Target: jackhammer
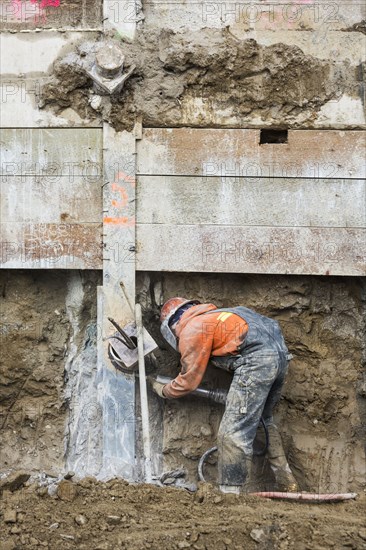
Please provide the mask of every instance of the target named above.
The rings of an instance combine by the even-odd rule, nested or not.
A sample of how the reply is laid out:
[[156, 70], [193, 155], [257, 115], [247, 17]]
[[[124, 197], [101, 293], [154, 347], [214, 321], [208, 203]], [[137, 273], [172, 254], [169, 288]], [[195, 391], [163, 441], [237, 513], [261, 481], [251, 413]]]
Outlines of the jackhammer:
[[[200, 396], [211, 400], [217, 403], [225, 405], [227, 396], [227, 392], [222, 389], [217, 389], [211, 390], [199, 387], [190, 393], [190, 395]], [[167, 384], [172, 381], [172, 379], [164, 376], [158, 375], [156, 379], [159, 383], [163, 384]]]

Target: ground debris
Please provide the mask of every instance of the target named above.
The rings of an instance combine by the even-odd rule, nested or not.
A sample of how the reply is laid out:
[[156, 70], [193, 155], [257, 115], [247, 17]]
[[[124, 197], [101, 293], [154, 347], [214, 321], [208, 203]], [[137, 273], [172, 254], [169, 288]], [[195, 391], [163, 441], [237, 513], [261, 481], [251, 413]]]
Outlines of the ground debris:
[[0, 493], [3, 491], [15, 491], [21, 488], [24, 484], [29, 479], [30, 475], [27, 471], [17, 471], [1, 479], [0, 480]]
[[4, 522], [7, 523], [16, 523], [17, 519], [17, 512], [14, 510], [9, 509], [4, 511]]
[[250, 533], [250, 537], [255, 541], [259, 543], [261, 543], [265, 542], [266, 538], [267, 538], [264, 530], [262, 529], [252, 529]]
[[107, 522], [112, 525], [120, 523], [121, 519], [121, 516], [114, 515], [111, 515], [107, 516]]
[[[58, 548], [63, 543], [85, 548], [100, 549], [127, 548], [131, 550], [166, 548], [182, 549], [187, 548], [218, 550], [254, 549], [266, 547], [284, 549], [298, 546], [310, 537], [312, 548], [321, 548], [326, 540], [330, 547], [341, 547], [350, 542], [356, 547], [362, 545], [363, 525], [366, 498], [363, 494], [356, 502], [318, 505], [302, 503], [274, 502], [247, 495], [221, 495], [213, 485], [200, 483], [199, 491], [204, 497], [203, 502], [197, 502], [196, 495], [177, 488], [130, 484], [117, 479], [107, 483], [89, 480], [87, 484], [83, 481], [71, 483], [76, 489], [74, 500], [63, 500], [50, 496], [41, 497], [34, 491], [24, 492], [21, 509], [17, 510], [19, 518], [23, 510], [31, 510], [22, 517], [21, 533], [12, 531], [20, 522], [7, 524], [4, 520], [6, 510], [13, 510], [10, 504], [13, 494], [8, 493], [7, 500], [0, 500], [0, 549], [11, 541], [18, 545], [21, 537], [27, 547], [37, 546], [29, 539], [36, 540], [38, 547]], [[112, 504], [110, 492], [113, 488], [120, 495]], [[219, 506], [215, 502], [219, 497], [222, 501]]]
[[64, 534], [60, 534], [60, 537], [65, 540], [75, 540], [75, 537], [71, 535]]
[[77, 486], [73, 483], [71, 481], [63, 480], [59, 483], [57, 490], [57, 495], [61, 500], [68, 501], [70, 502], [74, 500], [77, 494]]
[[84, 515], [80, 514], [74, 518], [75, 523], [79, 525], [79, 526], [83, 526], [86, 525], [87, 521], [87, 519]]

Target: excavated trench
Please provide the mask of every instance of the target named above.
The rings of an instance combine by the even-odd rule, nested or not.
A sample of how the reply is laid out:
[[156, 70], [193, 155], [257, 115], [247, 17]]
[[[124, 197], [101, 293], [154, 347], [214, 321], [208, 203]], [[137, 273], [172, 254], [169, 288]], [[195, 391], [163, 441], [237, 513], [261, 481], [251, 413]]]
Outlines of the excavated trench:
[[[294, 355], [278, 412], [278, 420], [290, 461], [302, 490], [361, 491], [365, 486], [365, 463], [364, 452], [366, 409], [366, 391], [364, 373], [365, 347], [364, 343], [366, 295], [365, 283], [359, 278], [291, 276], [208, 274], [138, 273], [137, 298], [143, 306], [145, 325], [159, 345], [155, 370], [171, 377], [178, 372], [178, 355], [169, 349], [159, 334], [158, 313], [162, 302], [173, 295], [189, 296], [221, 306], [243, 304], [280, 321], [289, 349]], [[1, 275], [2, 351], [1, 378], [2, 393], [1, 410], [1, 472], [19, 468], [56, 474], [73, 467], [82, 475], [98, 472], [98, 448], [101, 444], [97, 412], [93, 404], [96, 381], [96, 287], [100, 282], [100, 272], [63, 272], [2, 271]], [[162, 471], [182, 467], [188, 471], [188, 480], [197, 481], [197, 460], [214, 442], [224, 407], [193, 397], [162, 403], [155, 394], [149, 393], [155, 466]], [[229, 387], [230, 374], [210, 368], [204, 380], [205, 387]], [[258, 461], [256, 473], [258, 480], [264, 483], [271, 482], [265, 463]], [[78, 466], [87, 444], [96, 450], [87, 465]], [[205, 470], [209, 480], [215, 480], [215, 456]], [[84, 441], [87, 428], [89, 441]]]
[[[303, 490], [330, 490], [361, 489], [365, 484], [365, 463], [364, 452], [366, 403], [364, 370], [365, 356], [364, 332], [365, 328], [365, 286], [361, 279], [353, 278], [334, 278], [256, 275], [151, 274], [151, 279], [141, 275], [144, 289], [139, 291], [142, 304], [145, 296], [146, 322], [161, 348], [157, 355], [157, 362], [162, 373], [171, 376], [176, 375], [179, 357], [167, 348], [158, 333], [157, 310], [154, 288], [162, 289], [163, 301], [174, 295], [192, 296], [204, 302], [212, 302], [219, 307], [242, 304], [280, 321], [289, 350], [294, 355], [278, 412], [278, 419], [291, 465]], [[164, 435], [162, 451], [166, 468], [181, 464], [190, 471], [192, 477], [196, 475], [197, 461], [204, 451], [213, 446], [223, 409], [219, 406], [193, 397], [167, 402], [163, 414]], [[230, 375], [213, 368], [207, 372], [204, 381], [207, 387], [229, 387]], [[271, 482], [266, 465], [258, 460], [257, 477], [265, 483]], [[208, 475], [214, 480], [214, 465]]]

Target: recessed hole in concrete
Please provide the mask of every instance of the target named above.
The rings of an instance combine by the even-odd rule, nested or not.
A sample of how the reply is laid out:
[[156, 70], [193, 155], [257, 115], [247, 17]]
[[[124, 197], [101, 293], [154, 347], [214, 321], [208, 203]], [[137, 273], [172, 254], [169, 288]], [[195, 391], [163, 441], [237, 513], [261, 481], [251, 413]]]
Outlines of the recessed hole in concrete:
[[287, 143], [288, 141], [288, 130], [280, 130], [266, 129], [262, 129], [260, 132], [260, 144], [269, 144], [267, 143], [278, 144]]

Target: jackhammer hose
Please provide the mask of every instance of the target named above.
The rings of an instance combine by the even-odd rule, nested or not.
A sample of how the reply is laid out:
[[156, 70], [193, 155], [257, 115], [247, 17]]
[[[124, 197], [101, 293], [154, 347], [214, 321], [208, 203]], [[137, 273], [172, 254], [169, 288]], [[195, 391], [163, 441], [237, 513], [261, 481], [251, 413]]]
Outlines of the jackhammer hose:
[[206, 451], [201, 457], [199, 461], [198, 468], [198, 472], [199, 480], [203, 482], [205, 482], [206, 481], [203, 474], [203, 466], [205, 462], [210, 455], [218, 450], [218, 446], [214, 446]]
[[[206, 451], [201, 457], [199, 461], [198, 468], [198, 475], [200, 481], [205, 482], [205, 480], [203, 472], [203, 468], [204, 464], [210, 455], [217, 451], [219, 447], [215, 446]], [[268, 429], [262, 417], [261, 417], [260, 421], [263, 427], [265, 434], [265, 443], [264, 448], [259, 451], [252, 453], [256, 456], [264, 456], [268, 449], [269, 443], [269, 436]]]
[[248, 494], [261, 497], [267, 498], [304, 501], [317, 503], [324, 502], [334, 502], [340, 501], [354, 499], [358, 496], [357, 493], [338, 493], [332, 494], [308, 493], [304, 493], [296, 492], [298, 493], [280, 492], [254, 492]]

